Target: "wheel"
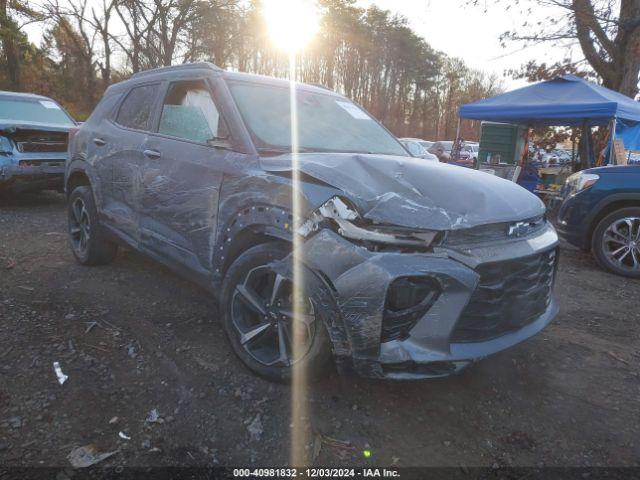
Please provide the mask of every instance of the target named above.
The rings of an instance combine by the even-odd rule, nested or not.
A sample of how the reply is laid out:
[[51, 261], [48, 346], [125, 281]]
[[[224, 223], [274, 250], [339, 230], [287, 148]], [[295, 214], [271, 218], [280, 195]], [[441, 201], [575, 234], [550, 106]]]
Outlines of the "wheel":
[[597, 261], [603, 268], [619, 275], [635, 278], [640, 278], [640, 207], [631, 207], [615, 211], [600, 221], [595, 230], [592, 239], [592, 250]]
[[99, 225], [97, 213], [92, 191], [89, 186], [79, 186], [74, 189], [70, 196], [67, 204], [69, 237], [73, 254], [79, 263], [85, 265], [102, 265], [110, 263], [115, 258], [117, 251], [117, 245], [107, 240]]
[[274, 242], [256, 246], [243, 253], [232, 265], [226, 275], [223, 285], [221, 301], [225, 329], [236, 354], [250, 370], [272, 381], [286, 382], [291, 380], [293, 369], [302, 368], [310, 380], [322, 374], [331, 357], [327, 332], [312, 298], [301, 287], [299, 306], [293, 309], [293, 282], [273, 271], [269, 264], [290, 254], [290, 247], [284, 243]]

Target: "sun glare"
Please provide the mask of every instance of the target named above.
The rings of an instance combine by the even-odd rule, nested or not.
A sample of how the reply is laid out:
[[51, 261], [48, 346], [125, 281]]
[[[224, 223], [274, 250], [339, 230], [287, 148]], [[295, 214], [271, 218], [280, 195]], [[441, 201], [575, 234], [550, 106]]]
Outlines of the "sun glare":
[[308, 44], [319, 29], [319, 17], [315, 0], [263, 0], [263, 12], [269, 31], [270, 36], [275, 46], [290, 52], [296, 52], [302, 49]]
[[[292, 169], [292, 183], [293, 191], [292, 200], [293, 232], [299, 231], [301, 215], [299, 167], [299, 150], [296, 90], [296, 56], [312, 39], [319, 29], [319, 15], [315, 0], [263, 0], [263, 14], [274, 46], [289, 52], [289, 62]], [[292, 371], [291, 408], [291, 435], [290, 464], [296, 466], [306, 465], [308, 456], [305, 447], [310, 439], [304, 422], [310, 412], [307, 404], [308, 382], [305, 366], [293, 365]], [[299, 305], [303, 303], [305, 293], [303, 288], [304, 278], [301, 252], [304, 247], [299, 237], [294, 234], [293, 243], [293, 312], [296, 319], [300, 317]], [[304, 355], [303, 346], [294, 340], [292, 346], [293, 358], [299, 358]], [[293, 321], [293, 339], [300, 338], [301, 321]]]

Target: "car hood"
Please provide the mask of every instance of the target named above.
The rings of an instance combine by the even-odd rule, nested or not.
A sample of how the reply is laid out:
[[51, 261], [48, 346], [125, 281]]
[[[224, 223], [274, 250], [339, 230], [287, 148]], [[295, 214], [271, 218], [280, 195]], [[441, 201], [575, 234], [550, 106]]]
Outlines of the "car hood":
[[[545, 210], [544, 204], [534, 195], [512, 182], [475, 170], [408, 157], [362, 154], [306, 153], [299, 155], [299, 170], [344, 192], [346, 198], [353, 203], [364, 217], [376, 223], [423, 229], [447, 230], [468, 228], [478, 225], [523, 220], [542, 215]], [[283, 172], [292, 170], [291, 154], [272, 157], [262, 157], [260, 161], [263, 169], [273, 172]]]
[[614, 165], [612, 166], [606, 166], [588, 169], [583, 171], [583, 173], [608, 174], [640, 174], [640, 165]]

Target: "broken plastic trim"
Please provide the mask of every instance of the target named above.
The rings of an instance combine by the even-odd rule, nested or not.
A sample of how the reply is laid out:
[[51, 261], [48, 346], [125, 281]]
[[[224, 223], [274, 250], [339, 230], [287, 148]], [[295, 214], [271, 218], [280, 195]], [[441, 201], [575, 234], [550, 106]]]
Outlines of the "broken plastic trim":
[[354, 221], [361, 219], [360, 215], [339, 197], [333, 197], [316, 210], [307, 221], [300, 226], [298, 233], [305, 237], [318, 230], [320, 224], [326, 219], [330, 219], [337, 225], [339, 234], [346, 238], [377, 243], [405, 246], [412, 246], [426, 248], [432, 245], [439, 232], [426, 230], [418, 232], [407, 232], [389, 233], [381, 231], [369, 225], [366, 228], [355, 224]]

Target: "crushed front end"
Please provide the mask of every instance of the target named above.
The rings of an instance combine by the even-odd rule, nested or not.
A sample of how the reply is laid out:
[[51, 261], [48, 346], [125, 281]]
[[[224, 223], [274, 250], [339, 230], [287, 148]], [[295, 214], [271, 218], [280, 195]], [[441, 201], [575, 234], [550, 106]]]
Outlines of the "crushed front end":
[[51, 189], [62, 190], [65, 164], [67, 156], [67, 141], [68, 133], [67, 129], [51, 128], [45, 128], [41, 129], [36, 127], [24, 128], [7, 127], [0, 131], [0, 190], [9, 190], [16, 192], [45, 189]]
[[354, 212], [342, 201], [334, 199], [323, 206], [300, 230], [305, 239], [302, 255], [306, 268], [320, 277], [330, 293], [323, 296], [322, 307], [339, 366], [367, 377], [404, 379], [438, 377], [455, 373], [477, 360], [512, 346], [538, 333], [556, 316], [558, 309], [553, 293], [553, 287], [558, 257], [558, 240], [554, 228], [541, 216], [524, 221], [490, 224], [446, 232], [413, 232], [381, 226], [368, 229], [358, 225]]

